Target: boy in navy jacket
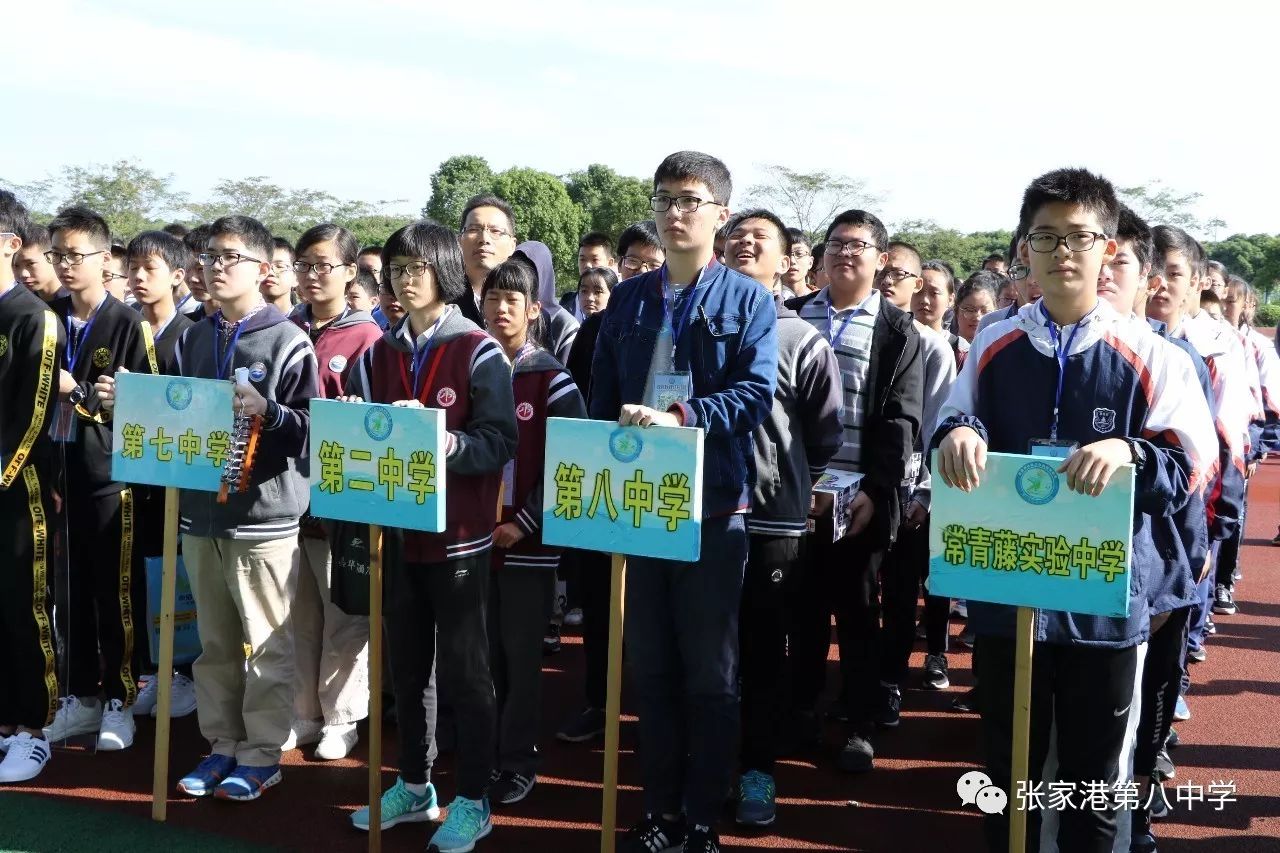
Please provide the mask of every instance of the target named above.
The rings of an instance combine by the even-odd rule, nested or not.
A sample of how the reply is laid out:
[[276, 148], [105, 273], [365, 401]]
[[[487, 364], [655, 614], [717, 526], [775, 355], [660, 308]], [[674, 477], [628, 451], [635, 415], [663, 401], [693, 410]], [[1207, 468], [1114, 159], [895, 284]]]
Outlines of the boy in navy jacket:
[[756, 473], [751, 432], [769, 415], [775, 390], [777, 351], [776, 315], [771, 294], [759, 284], [714, 260], [713, 237], [727, 219], [731, 177], [721, 160], [696, 152], [677, 152], [657, 167], [651, 204], [666, 251], [664, 267], [620, 283], [606, 308], [593, 364], [590, 412], [594, 419], [616, 419], [622, 425], [696, 426], [706, 431], [701, 559], [695, 564], [635, 557], [626, 592], [626, 635], [640, 700], [641, 751], [646, 818], [630, 833], [625, 848], [645, 852], [680, 846], [699, 853], [719, 849], [714, 827], [733, 773], [738, 746], [738, 611], [747, 550], [746, 517]]
[[[1091, 781], [1114, 783], [1134, 685], [1137, 645], [1147, 638], [1150, 623], [1143, 582], [1159, 559], [1148, 519], [1182, 509], [1202, 477], [1195, 436], [1199, 399], [1181, 392], [1196, 380], [1187, 359], [1174, 360], [1164, 344], [1096, 296], [1100, 268], [1115, 259], [1119, 205], [1111, 183], [1082, 169], [1063, 169], [1038, 177], [1025, 191], [1020, 218], [1021, 256], [1043, 289], [1043, 299], [981, 332], [940, 416], [938, 470], [948, 485], [970, 491], [978, 482], [988, 450], [1026, 454], [1037, 440], [1056, 439], [1078, 443], [1058, 469], [1068, 487], [1082, 494], [1099, 495], [1122, 464], [1134, 464], [1137, 473], [1129, 617], [1110, 618], [1055, 611], [1038, 611], [1032, 682], [1030, 780], [1040, 779], [1055, 707], [1060, 779], [1078, 786]], [[1010, 808], [1024, 807], [1011, 776], [1014, 607], [972, 601], [968, 612], [977, 637], [976, 665], [988, 773], [1010, 796]], [[1116, 831], [1116, 808], [1063, 811], [1058, 838], [1059, 850], [1110, 852]], [[1008, 849], [1008, 812], [986, 817], [987, 840], [992, 850]], [[1039, 837], [1040, 813], [1028, 814], [1028, 838]], [[1022, 405], [1008, 406], [1009, 387], [1019, 388]]]

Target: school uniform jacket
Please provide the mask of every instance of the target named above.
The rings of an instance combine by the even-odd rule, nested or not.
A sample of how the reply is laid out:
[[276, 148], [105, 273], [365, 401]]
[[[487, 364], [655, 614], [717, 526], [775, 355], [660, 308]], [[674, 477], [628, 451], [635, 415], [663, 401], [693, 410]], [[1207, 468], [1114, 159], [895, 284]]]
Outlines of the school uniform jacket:
[[320, 397], [331, 399], [346, 394], [345, 388], [349, 378], [366, 349], [382, 337], [383, 331], [367, 312], [347, 309], [313, 336], [313, 317], [310, 305], [303, 304], [294, 309], [288, 318], [312, 338], [316, 354]]
[[1238, 330], [1247, 353], [1257, 365], [1264, 418], [1260, 436], [1255, 443], [1253, 458], [1257, 459], [1264, 453], [1280, 452], [1280, 358], [1272, 348], [1270, 341], [1245, 323]]
[[[114, 482], [111, 476], [112, 426], [110, 414], [102, 408], [93, 384], [103, 375], [113, 376], [120, 366], [134, 373], [160, 373], [150, 325], [133, 310], [107, 292], [92, 318], [92, 326], [78, 332], [80, 340], [75, 348], [71, 346], [72, 334], [68, 332], [67, 357], [60, 366], [65, 368], [73, 348], [79, 353], [72, 375], [85, 397], [75, 409], [77, 435], [75, 441], [67, 444], [65, 459], [68, 491], [95, 496], [122, 492], [128, 484]], [[72, 313], [71, 296], [54, 301], [50, 306], [67, 327]]]
[[65, 330], [58, 318], [41, 299], [19, 283], [15, 283], [0, 296], [0, 398], [3, 402], [3, 415], [0, 419], [0, 492], [6, 491], [19, 482], [28, 466], [47, 476], [54, 457], [49, 428], [57, 401], [58, 384], [65, 345]]
[[504, 495], [501, 523], [514, 522], [526, 535], [511, 548], [501, 552], [502, 565], [509, 568], [541, 568], [555, 570], [562, 548], [544, 545], [540, 539], [543, 507], [543, 475], [545, 458], [547, 418], [586, 418], [586, 409], [581, 393], [565, 368], [549, 353], [535, 348], [528, 355], [517, 355], [512, 381], [518, 440], [514, 459], [507, 463], [512, 473], [503, 479], [510, 485], [510, 496]]
[[[1146, 461], [1137, 472], [1128, 618], [1099, 617], [1060, 611], [1036, 611], [1036, 639], [1056, 644], [1124, 648], [1145, 640], [1150, 627], [1145, 585], [1147, 578], [1164, 568], [1154, 543], [1149, 518], [1177, 512], [1200, 485], [1216, 450], [1206, 406], [1198, 394], [1184, 393], [1196, 381], [1189, 360], [1173, 358], [1163, 342], [1132, 317], [1122, 317], [1107, 303], [1101, 300], [1073, 335], [1072, 326], [1058, 331], [1062, 342], [1070, 341], [1059, 414], [1058, 438], [1085, 445], [1109, 438], [1133, 439], [1144, 449]], [[1017, 317], [993, 325], [979, 333], [941, 413], [933, 447], [956, 427], [967, 426], [977, 431], [992, 452], [1027, 453], [1030, 440], [1050, 437], [1059, 367], [1046, 316], [1039, 301], [1020, 310]], [[974, 601], [969, 606], [970, 625], [980, 634], [1012, 637], [1017, 608]]]
[[180, 336], [194, 323], [189, 317], [180, 313], [176, 313], [154, 338], [157, 361], [160, 375], [178, 375], [175, 351]]
[[366, 350], [350, 383], [349, 393], [370, 402], [387, 404], [414, 399], [413, 348], [430, 346], [416, 398], [422, 405], [444, 410], [447, 433], [445, 466], [447, 487], [446, 530], [441, 533], [404, 532], [404, 557], [406, 563], [435, 563], [481, 554], [491, 546], [503, 466], [514, 456], [518, 438], [510, 366], [499, 345], [462, 315], [456, 306], [449, 306], [431, 340], [425, 332], [414, 341], [408, 315]]

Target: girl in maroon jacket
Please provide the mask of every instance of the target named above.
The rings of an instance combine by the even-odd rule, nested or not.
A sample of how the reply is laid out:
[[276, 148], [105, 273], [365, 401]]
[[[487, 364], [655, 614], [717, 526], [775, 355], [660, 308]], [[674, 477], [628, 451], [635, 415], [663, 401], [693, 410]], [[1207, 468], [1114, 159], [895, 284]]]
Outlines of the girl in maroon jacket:
[[489, 272], [482, 289], [482, 308], [489, 333], [499, 342], [513, 366], [512, 385], [519, 436], [515, 458], [504, 466], [501, 516], [495, 532], [488, 612], [490, 659], [498, 703], [498, 775], [489, 790], [493, 806], [516, 803], [530, 792], [536, 779], [543, 633], [551, 614], [560, 549], [542, 544], [541, 530], [546, 423], [549, 417], [586, 418], [584, 399], [567, 371], [554, 357], [540, 347], [541, 306], [537, 298], [538, 280], [534, 267], [518, 255]]

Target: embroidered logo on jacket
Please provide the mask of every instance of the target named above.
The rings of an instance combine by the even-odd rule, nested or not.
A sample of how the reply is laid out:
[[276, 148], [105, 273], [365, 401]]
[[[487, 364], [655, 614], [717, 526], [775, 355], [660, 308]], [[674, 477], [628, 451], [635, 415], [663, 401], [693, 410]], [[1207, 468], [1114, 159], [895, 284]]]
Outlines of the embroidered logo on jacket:
[[532, 419], [534, 412], [533, 406], [527, 402], [521, 402], [516, 408], [515, 412], [518, 419], [526, 422]]
[[6, 335], [0, 334], [0, 357], [2, 357], [8, 352], [9, 344], [8, 339]]
[[110, 351], [106, 348], [99, 348], [94, 351], [92, 358], [92, 362], [95, 367], [101, 368], [105, 368], [109, 366], [111, 358]]
[[450, 407], [456, 402], [457, 396], [455, 390], [449, 387], [443, 387], [438, 392], [436, 396], [437, 403], [443, 407]]
[[1093, 412], [1093, 417], [1092, 424], [1095, 431], [1103, 434], [1112, 432], [1115, 428], [1116, 416], [1116, 411], [1105, 408], [1095, 408]]

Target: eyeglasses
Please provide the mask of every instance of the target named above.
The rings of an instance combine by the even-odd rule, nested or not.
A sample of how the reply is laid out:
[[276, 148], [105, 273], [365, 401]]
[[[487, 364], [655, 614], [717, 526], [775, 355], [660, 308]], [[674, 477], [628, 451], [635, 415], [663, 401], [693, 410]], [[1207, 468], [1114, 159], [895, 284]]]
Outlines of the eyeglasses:
[[1028, 246], [1032, 251], [1042, 254], [1049, 254], [1055, 252], [1060, 245], [1064, 245], [1072, 252], [1083, 252], [1091, 250], [1098, 239], [1107, 239], [1107, 235], [1098, 232], [1082, 231], [1073, 232], [1061, 237], [1050, 232], [1040, 231], [1029, 234], [1026, 238]]
[[1008, 277], [1014, 281], [1019, 281], [1024, 279], [1030, 274], [1030, 269], [1027, 265], [1015, 264], [1008, 269]]
[[108, 271], [104, 271], [104, 281], [125, 280], [128, 276]]
[[473, 225], [462, 229], [461, 234], [466, 237], [474, 239], [482, 238], [486, 234], [496, 241], [503, 238], [512, 236], [511, 233], [495, 226], [487, 226]]
[[347, 263], [333, 264], [328, 262], [310, 263], [300, 261], [296, 261], [291, 265], [297, 275], [302, 276], [306, 275], [309, 271], [314, 271], [319, 275], [329, 275], [335, 268], [351, 266]]
[[832, 239], [827, 241], [824, 247], [824, 254], [836, 256], [844, 254], [846, 249], [849, 249], [849, 254], [853, 256], [861, 256], [868, 248], [878, 248], [873, 244], [862, 240], [856, 239], [848, 241], [841, 241]]
[[886, 267], [881, 273], [886, 279], [895, 283], [901, 282], [907, 279], [922, 277], [907, 270], [895, 267]]
[[686, 195], [674, 197], [663, 195], [655, 195], [649, 198], [651, 210], [655, 212], [665, 212], [669, 210], [673, 203], [679, 212], [688, 213], [697, 211], [703, 205], [708, 205], [724, 206], [715, 200], [705, 200], [696, 196]]
[[971, 307], [962, 307], [958, 309], [960, 313], [968, 317], [981, 317], [991, 312], [991, 309], [984, 306], [978, 307]]
[[621, 265], [628, 270], [646, 272], [657, 269], [661, 266], [661, 262], [659, 262], [628, 256], [624, 256], [621, 260]]
[[43, 253], [47, 261], [52, 265], [56, 266], [61, 264], [65, 261], [68, 266], [77, 266], [83, 263], [86, 258], [96, 255], [104, 254], [104, 251], [100, 251], [88, 253], [79, 253], [75, 252], [67, 253], [63, 253], [50, 250]]
[[210, 266], [220, 263], [225, 268], [236, 265], [242, 262], [259, 263], [263, 263], [260, 260], [237, 252], [223, 252], [219, 253], [201, 253], [197, 256], [201, 263], [205, 265]]
[[416, 261], [403, 266], [395, 264], [391, 264], [387, 267], [389, 274], [390, 280], [397, 280], [407, 275], [410, 278], [419, 278], [432, 265], [426, 262]]
[[271, 265], [274, 272], [278, 274], [283, 274], [288, 272], [294, 267], [290, 264], [279, 262]]
[[788, 254], [792, 258], [798, 260], [812, 256], [811, 251], [804, 249], [794, 249]]
[[996, 304], [998, 308], [1008, 308], [1016, 304], [1016, 297], [1008, 296], [1003, 296], [998, 298]]

